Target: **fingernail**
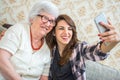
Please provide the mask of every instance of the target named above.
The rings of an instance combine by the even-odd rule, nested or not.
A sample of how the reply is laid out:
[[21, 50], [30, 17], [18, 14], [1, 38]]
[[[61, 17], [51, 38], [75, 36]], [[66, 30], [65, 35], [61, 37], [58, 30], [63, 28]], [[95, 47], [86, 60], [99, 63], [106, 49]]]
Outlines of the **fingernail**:
[[103, 43], [105, 40], [102, 40]]
[[100, 34], [97, 35], [100, 36]]

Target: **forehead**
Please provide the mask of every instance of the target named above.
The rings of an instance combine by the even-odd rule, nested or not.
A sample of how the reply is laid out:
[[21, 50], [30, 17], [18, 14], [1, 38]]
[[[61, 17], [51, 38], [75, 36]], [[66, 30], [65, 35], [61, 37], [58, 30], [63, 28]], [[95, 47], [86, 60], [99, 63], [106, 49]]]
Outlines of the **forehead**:
[[57, 24], [57, 26], [69, 27], [71, 26], [64, 20], [60, 20]]
[[55, 20], [55, 16], [52, 15], [46, 12], [43, 12], [39, 14], [42, 15], [46, 16], [50, 19]]

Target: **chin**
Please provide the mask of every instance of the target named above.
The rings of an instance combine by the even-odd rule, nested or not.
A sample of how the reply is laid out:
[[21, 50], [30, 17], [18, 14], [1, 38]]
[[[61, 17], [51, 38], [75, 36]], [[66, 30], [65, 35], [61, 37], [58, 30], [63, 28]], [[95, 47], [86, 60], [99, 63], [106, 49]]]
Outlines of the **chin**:
[[70, 42], [63, 42], [64, 45], [66, 45]]
[[41, 33], [42, 36], [46, 36], [46, 33]]

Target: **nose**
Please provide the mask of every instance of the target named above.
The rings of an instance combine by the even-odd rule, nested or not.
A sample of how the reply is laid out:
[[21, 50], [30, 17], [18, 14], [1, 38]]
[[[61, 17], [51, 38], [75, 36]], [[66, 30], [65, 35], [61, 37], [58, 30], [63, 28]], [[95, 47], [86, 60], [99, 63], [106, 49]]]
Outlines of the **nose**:
[[69, 33], [67, 29], [65, 29], [64, 32], [64, 34], [68, 35], [68, 33]]
[[48, 27], [50, 26], [50, 22], [48, 21], [43, 23]]

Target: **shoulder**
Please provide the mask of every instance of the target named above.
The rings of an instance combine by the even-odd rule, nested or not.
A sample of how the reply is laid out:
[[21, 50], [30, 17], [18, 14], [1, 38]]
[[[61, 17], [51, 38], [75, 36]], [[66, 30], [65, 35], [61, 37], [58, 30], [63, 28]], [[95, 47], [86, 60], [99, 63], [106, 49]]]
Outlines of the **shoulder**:
[[25, 30], [29, 28], [29, 24], [25, 23], [17, 23], [15, 24], [8, 29], [7, 32], [13, 33], [17, 33], [15, 34], [19, 33], [18, 34], [22, 32], [23, 31], [27, 31]]
[[75, 54], [83, 52], [88, 46], [88, 43], [84, 41], [80, 42], [77, 42], [74, 48], [74, 52], [72, 53], [77, 53]]
[[18, 23], [14, 24], [14, 25], [9, 28], [11, 29], [23, 29], [23, 28], [28, 26], [30, 24], [24, 23]]
[[46, 45], [46, 40], [44, 38], [44, 43], [41, 49], [42, 51], [43, 49], [43, 53], [44, 51], [46, 55], [49, 56], [50, 54], [50, 50], [47, 44]]
[[76, 43], [75, 48], [77, 48], [83, 46], [88, 45], [88, 43], [84, 41], [80, 42], [80, 41]]

